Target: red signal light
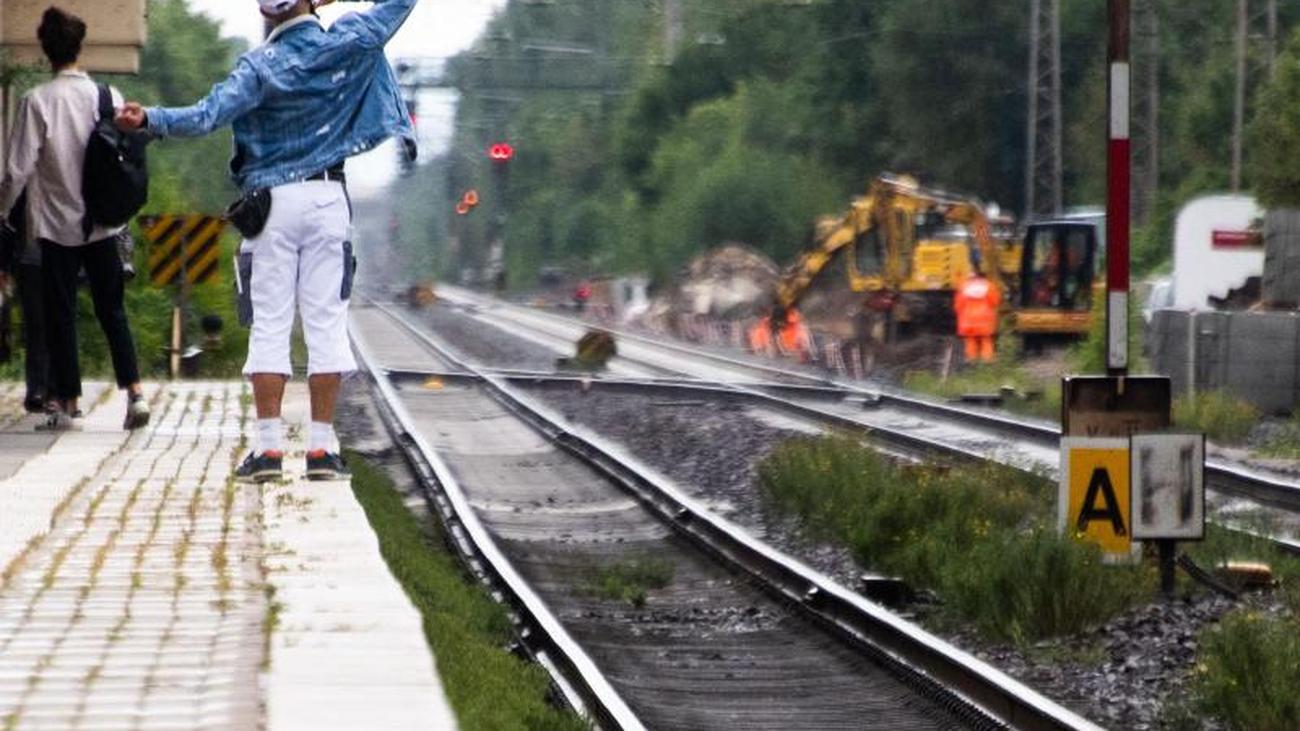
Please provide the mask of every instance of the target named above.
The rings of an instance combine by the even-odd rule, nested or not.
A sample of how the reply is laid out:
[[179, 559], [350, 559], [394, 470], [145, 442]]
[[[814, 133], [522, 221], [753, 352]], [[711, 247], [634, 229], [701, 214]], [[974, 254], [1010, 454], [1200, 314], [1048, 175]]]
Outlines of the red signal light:
[[490, 159], [497, 162], [507, 162], [513, 158], [515, 152], [513, 146], [507, 143], [497, 143], [490, 146], [488, 151]]

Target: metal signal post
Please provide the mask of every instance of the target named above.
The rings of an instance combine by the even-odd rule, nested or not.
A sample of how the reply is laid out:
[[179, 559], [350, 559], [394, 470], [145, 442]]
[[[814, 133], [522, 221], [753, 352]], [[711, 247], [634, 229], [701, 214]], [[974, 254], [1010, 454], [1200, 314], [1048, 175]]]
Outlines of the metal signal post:
[[1113, 376], [1126, 376], [1128, 367], [1128, 301], [1130, 281], [1130, 189], [1131, 185], [1130, 132], [1130, 0], [1108, 0], [1109, 30], [1108, 57], [1108, 160], [1107, 241], [1106, 360], [1108, 373]]

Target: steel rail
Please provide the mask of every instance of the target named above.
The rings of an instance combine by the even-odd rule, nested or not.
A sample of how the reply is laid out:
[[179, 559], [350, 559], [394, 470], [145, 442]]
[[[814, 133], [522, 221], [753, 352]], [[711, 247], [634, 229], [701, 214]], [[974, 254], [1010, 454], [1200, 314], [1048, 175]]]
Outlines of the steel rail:
[[[1055, 448], [1061, 437], [1060, 429], [1053, 425], [980, 410], [967, 409], [926, 399], [891, 388], [870, 388], [843, 380], [771, 364], [759, 363], [623, 329], [601, 326], [618, 337], [693, 357], [783, 378], [800, 379], [821, 387], [877, 399], [882, 403], [987, 429], [992, 429]], [[1206, 473], [1210, 486], [1220, 493], [1246, 498], [1262, 504], [1300, 513], [1300, 483], [1221, 460], [1206, 459]], [[485, 303], [500, 307], [522, 307], [451, 287], [451, 300], [460, 299], [479, 306]], [[532, 314], [544, 317], [567, 327], [584, 327], [588, 325], [562, 315], [535, 308], [521, 308]]]
[[[515, 383], [532, 384], [560, 384], [627, 389], [700, 391], [722, 393], [735, 392], [725, 384], [692, 379], [664, 378], [641, 378], [609, 375], [599, 372], [556, 372], [485, 368], [480, 368], [481, 372], [496, 376]], [[813, 398], [842, 398], [852, 395], [843, 390], [824, 387], [772, 382], [754, 382], [738, 384], [750, 388], [773, 392], [781, 392]], [[480, 375], [454, 371], [430, 370], [398, 367], [381, 369], [390, 377], [400, 381], [409, 381], [434, 379], [446, 381], [468, 380], [479, 381]]]
[[352, 343], [380, 398], [382, 416], [394, 439], [418, 474], [454, 545], [477, 577], [495, 591], [504, 595], [527, 627], [520, 638], [548, 672], [571, 706], [588, 715], [603, 729], [626, 731], [644, 731], [645, 727], [591, 658], [513, 566], [479, 519], [451, 470], [415, 427], [413, 419], [366, 344], [355, 336]]
[[[710, 553], [747, 574], [799, 607], [871, 656], [915, 683], [924, 692], [952, 699], [954, 711], [964, 707], [972, 717], [1023, 730], [1096, 729], [1101, 728], [1000, 671], [844, 587], [822, 573], [754, 538], [739, 526], [719, 516], [652, 469], [645, 467], [621, 448], [582, 428], [567, 425], [562, 417], [512, 386], [506, 378], [480, 371], [482, 387], [502, 405], [558, 445], [624, 487], [656, 515]], [[439, 355], [464, 369], [475, 370], [474, 366], [397, 313], [382, 306], [378, 308]]]

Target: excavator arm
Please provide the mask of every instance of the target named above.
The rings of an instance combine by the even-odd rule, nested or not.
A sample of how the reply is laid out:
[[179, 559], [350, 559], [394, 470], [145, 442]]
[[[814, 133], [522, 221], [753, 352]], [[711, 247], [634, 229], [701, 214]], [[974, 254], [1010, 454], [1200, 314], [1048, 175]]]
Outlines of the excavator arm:
[[876, 197], [871, 195], [854, 201], [848, 214], [825, 228], [819, 227], [816, 245], [804, 253], [784, 271], [777, 285], [775, 306], [779, 314], [796, 306], [812, 283], [841, 252], [850, 247], [861, 237], [869, 232], [874, 225], [874, 218]]
[[948, 207], [943, 211], [946, 220], [967, 227], [971, 232], [980, 252], [980, 271], [1005, 294], [1008, 287], [1001, 269], [1001, 259], [998, 247], [991, 233], [989, 220], [983, 210], [973, 202], [962, 201]]

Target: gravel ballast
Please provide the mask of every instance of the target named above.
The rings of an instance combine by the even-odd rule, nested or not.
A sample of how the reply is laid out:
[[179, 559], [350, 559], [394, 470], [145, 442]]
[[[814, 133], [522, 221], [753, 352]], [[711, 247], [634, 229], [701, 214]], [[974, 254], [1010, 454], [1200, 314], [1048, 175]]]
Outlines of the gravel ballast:
[[554, 369], [557, 356], [554, 351], [522, 339], [493, 326], [472, 318], [469, 314], [454, 307], [440, 302], [418, 311], [412, 319], [428, 326], [438, 337], [451, 346], [462, 355], [483, 366], [502, 369], [549, 371]]

